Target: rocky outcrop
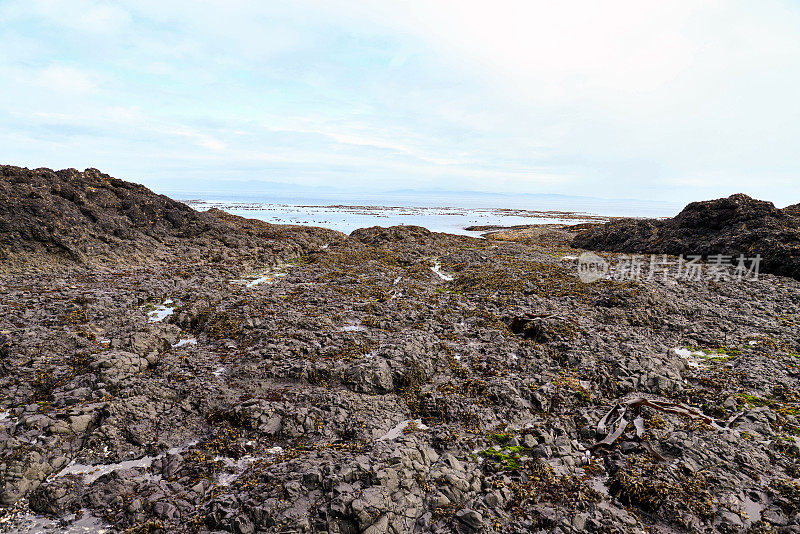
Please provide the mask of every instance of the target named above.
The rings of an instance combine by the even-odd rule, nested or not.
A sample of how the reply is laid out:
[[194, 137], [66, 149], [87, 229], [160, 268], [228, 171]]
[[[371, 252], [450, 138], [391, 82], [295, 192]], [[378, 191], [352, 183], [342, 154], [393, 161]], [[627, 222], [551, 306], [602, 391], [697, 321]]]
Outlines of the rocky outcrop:
[[725, 198], [688, 204], [676, 217], [664, 220], [650, 219], [619, 219], [587, 230], [574, 238], [573, 246], [586, 249], [628, 253], [713, 256], [719, 254], [737, 257], [741, 254], [751, 258], [760, 253], [762, 259], [760, 267], [762, 272], [794, 277], [800, 279], [800, 209], [797, 204], [780, 210], [770, 202], [753, 199], [742, 193]]
[[303, 253], [301, 242], [329, 242], [343, 239], [344, 235], [329, 230], [309, 228], [288, 228], [244, 219], [215, 210], [199, 212], [182, 203], [153, 192], [142, 185], [118, 179], [91, 168], [81, 172], [75, 169], [52, 170], [44, 168], [30, 169], [12, 166], [0, 166], [0, 259], [8, 260], [11, 253], [41, 252], [81, 263], [101, 261], [116, 263], [144, 263], [178, 254], [196, 257], [213, 255], [224, 260], [234, 248], [267, 249], [273, 260], [295, 257]]
[[5, 248], [16, 250], [40, 248], [65, 254], [72, 259], [81, 260], [96, 254], [112, 253], [121, 254], [127, 249], [145, 248], [154, 244], [180, 238], [193, 238], [205, 234], [212, 234], [220, 237], [226, 233], [226, 225], [211, 216], [200, 213], [179, 202], [162, 195], [158, 195], [143, 186], [114, 178], [95, 169], [80, 172], [74, 169], [55, 171], [48, 169], [29, 169], [3, 165], [0, 169], [0, 240]]

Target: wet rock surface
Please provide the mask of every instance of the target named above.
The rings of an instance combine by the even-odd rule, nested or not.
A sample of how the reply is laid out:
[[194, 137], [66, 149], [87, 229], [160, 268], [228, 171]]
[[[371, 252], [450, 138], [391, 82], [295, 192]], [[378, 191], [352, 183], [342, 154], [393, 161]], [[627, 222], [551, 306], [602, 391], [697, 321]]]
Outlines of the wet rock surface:
[[686, 206], [683, 211], [673, 218], [664, 220], [650, 219], [617, 219], [603, 225], [594, 226], [576, 237], [572, 244], [579, 248], [641, 254], [700, 255], [706, 257], [721, 254], [736, 258], [740, 255], [753, 258], [757, 253], [762, 257], [761, 272], [783, 275], [800, 279], [800, 209], [797, 204], [779, 210], [770, 202], [753, 199], [743, 194], [736, 194], [726, 198], [692, 203]]
[[[22, 243], [6, 255], [0, 289], [0, 528], [31, 531], [30, 513], [63, 531], [82, 525], [130, 532], [443, 532], [800, 532], [800, 395], [800, 282], [773, 274], [739, 282], [641, 280], [580, 283], [570, 244], [574, 231], [547, 232], [547, 240], [480, 239], [433, 233], [417, 227], [363, 228], [349, 237], [325, 230], [276, 226], [214, 212], [203, 216], [209, 226], [240, 237], [211, 246], [202, 237], [176, 237], [173, 246], [147, 240], [129, 246], [152, 260], [124, 262], [111, 245], [108, 255], [75, 260]], [[598, 425], [619, 405], [630, 407], [615, 425]], [[610, 446], [595, 445], [623, 425]], [[152, 315], [165, 306], [173, 313]]]

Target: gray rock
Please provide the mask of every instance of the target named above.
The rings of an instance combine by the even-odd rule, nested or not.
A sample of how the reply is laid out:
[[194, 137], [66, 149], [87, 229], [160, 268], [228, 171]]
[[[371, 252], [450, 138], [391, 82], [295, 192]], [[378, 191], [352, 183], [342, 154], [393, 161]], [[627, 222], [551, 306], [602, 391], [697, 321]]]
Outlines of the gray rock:
[[474, 510], [470, 509], [462, 509], [458, 511], [457, 510], [456, 515], [457, 519], [469, 527], [475, 530], [479, 530], [483, 528], [483, 516], [478, 512]]

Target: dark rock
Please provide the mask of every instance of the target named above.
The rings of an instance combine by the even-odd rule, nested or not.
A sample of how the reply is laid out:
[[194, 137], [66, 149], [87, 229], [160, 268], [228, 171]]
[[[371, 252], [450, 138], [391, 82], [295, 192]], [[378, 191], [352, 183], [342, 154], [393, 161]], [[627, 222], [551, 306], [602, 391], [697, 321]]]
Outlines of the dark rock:
[[761, 254], [760, 272], [800, 278], [800, 216], [796, 205], [782, 210], [775, 207], [772, 203], [753, 199], [742, 193], [725, 198], [689, 204], [674, 218], [664, 220], [646, 219], [619, 219], [585, 231], [573, 239], [573, 246], [594, 250], [643, 254], [696, 255], [710, 256], [720, 254], [734, 256], [734, 265], [740, 253], [748, 258]]
[[474, 510], [470, 509], [460, 509], [456, 514], [457, 519], [466, 525], [475, 530], [480, 530], [483, 526], [483, 516], [478, 512]]
[[76, 477], [61, 477], [41, 485], [29, 495], [29, 501], [31, 509], [39, 514], [62, 516], [80, 509], [84, 488], [82, 482]]

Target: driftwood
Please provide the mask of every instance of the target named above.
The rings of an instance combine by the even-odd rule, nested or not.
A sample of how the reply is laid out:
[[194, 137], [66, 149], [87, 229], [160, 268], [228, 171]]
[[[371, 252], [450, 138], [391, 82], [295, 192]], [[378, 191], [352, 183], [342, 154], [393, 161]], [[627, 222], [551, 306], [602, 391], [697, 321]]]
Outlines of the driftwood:
[[[638, 411], [644, 406], [650, 407], [666, 413], [672, 413], [700, 421], [720, 429], [728, 428], [741, 414], [736, 414], [724, 423], [704, 414], [695, 408], [674, 401], [653, 399], [640, 396], [631, 396], [619, 402], [610, 409], [597, 424], [597, 434], [605, 434], [605, 438], [592, 445], [592, 451], [601, 448], [610, 448], [625, 431], [628, 425], [632, 422], [634, 426], [637, 438], [642, 439], [645, 431], [644, 420]], [[642, 442], [659, 461], [667, 461], [646, 441]], [[631, 411], [633, 420], [629, 419]]]

